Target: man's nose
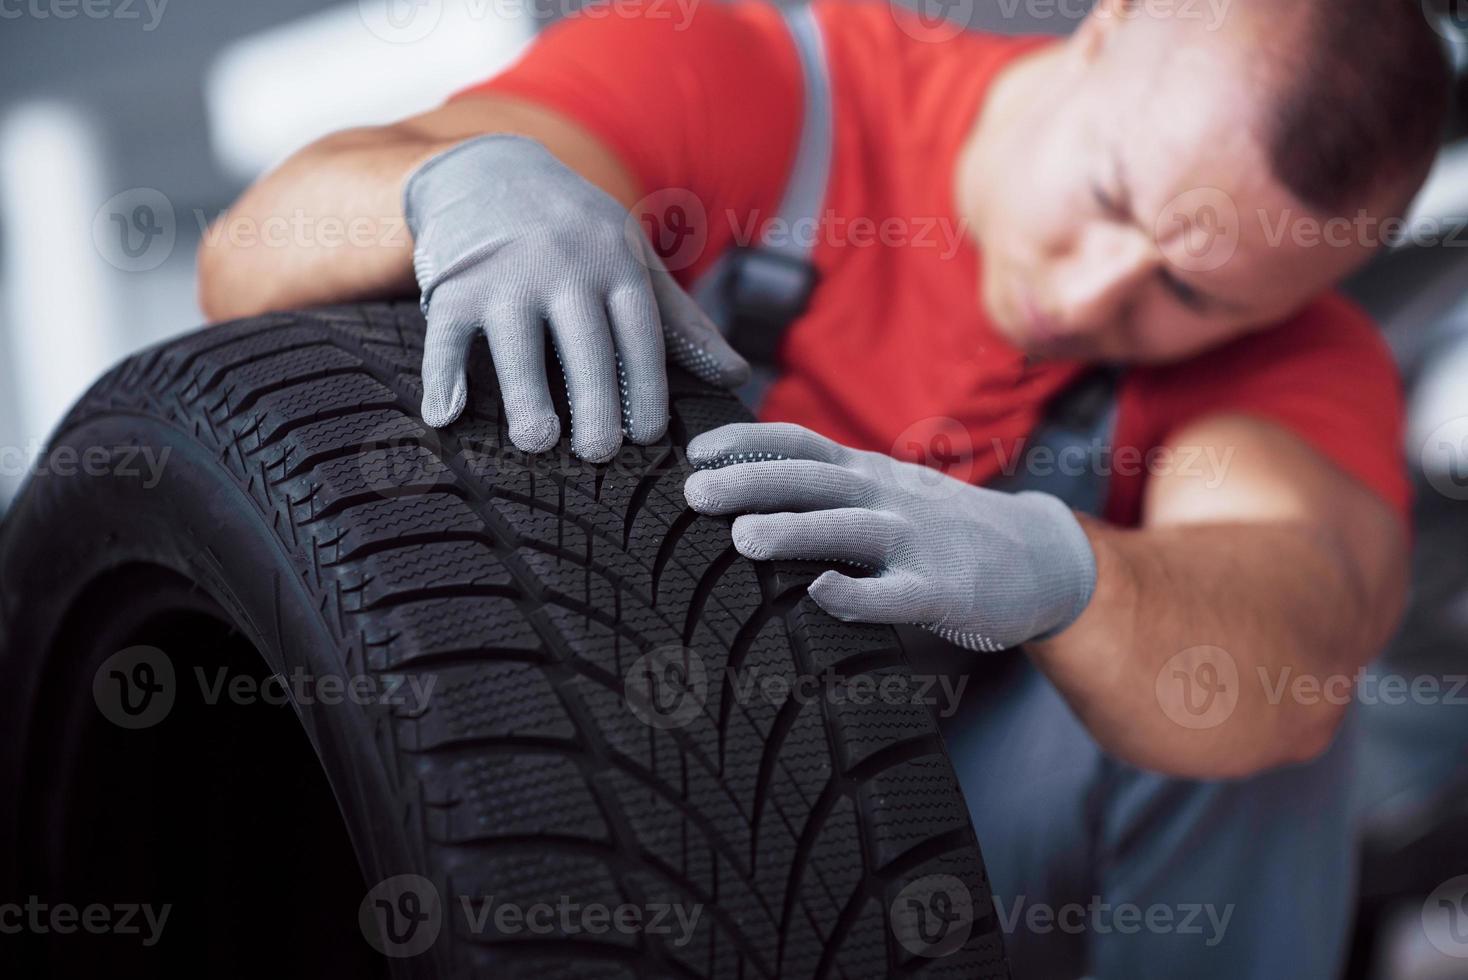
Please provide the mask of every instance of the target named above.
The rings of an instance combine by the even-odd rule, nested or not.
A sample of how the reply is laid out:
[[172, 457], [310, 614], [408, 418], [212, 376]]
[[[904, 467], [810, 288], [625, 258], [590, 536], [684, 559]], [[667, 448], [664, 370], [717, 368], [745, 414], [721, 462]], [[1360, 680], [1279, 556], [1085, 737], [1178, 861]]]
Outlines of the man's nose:
[[1056, 304], [1054, 316], [1065, 332], [1078, 335], [1093, 332], [1121, 318], [1161, 259], [1152, 241], [1138, 229], [1111, 223], [1099, 223], [1084, 230], [1068, 254], [1060, 261], [1051, 294]]

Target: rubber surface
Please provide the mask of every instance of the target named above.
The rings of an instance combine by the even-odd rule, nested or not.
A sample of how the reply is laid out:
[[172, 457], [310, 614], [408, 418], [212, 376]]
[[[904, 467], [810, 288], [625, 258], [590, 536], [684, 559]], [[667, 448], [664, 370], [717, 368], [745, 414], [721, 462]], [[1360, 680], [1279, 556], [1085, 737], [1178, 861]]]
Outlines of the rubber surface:
[[[296, 704], [342, 808], [366, 882], [419, 874], [432, 885], [442, 928], [425, 952], [388, 960], [395, 975], [569, 978], [996, 977], [1008, 975], [976, 838], [929, 708], [900, 699], [752, 695], [740, 678], [910, 678], [894, 631], [834, 621], [804, 595], [822, 565], [749, 562], [731, 548], [728, 520], [699, 517], [684, 504], [682, 445], [699, 432], [750, 416], [735, 399], [674, 371], [671, 435], [654, 447], [629, 447], [609, 466], [589, 467], [560, 452], [531, 460], [507, 447], [489, 355], [481, 343], [473, 356], [470, 406], [461, 421], [437, 434], [417, 420], [423, 321], [411, 304], [347, 307], [240, 322], [200, 331], [134, 357], [105, 376], [63, 423], [54, 446], [171, 448], [161, 483], [126, 475], [33, 479], [12, 511], [0, 543], [0, 609], [6, 618], [3, 777], [25, 814], [6, 831], [66, 821], [44, 810], [66, 794], [34, 788], [66, 767], [49, 741], [66, 726], [40, 707], [45, 691], [92, 680], [79, 665], [63, 684], [55, 650], [90, 582], [130, 562], [185, 574], [235, 621], [273, 669], [433, 684], [427, 701], [388, 709]], [[512, 934], [472, 926], [491, 898], [494, 904], [675, 905], [701, 913], [688, 939], [650, 931]], [[955, 911], [954, 881], [971, 911]]]

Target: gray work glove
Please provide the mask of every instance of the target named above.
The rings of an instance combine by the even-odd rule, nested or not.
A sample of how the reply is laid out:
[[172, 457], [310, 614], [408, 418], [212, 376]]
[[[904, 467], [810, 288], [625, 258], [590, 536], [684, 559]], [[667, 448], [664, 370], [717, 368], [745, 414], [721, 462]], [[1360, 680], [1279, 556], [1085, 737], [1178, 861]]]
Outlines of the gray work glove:
[[446, 426], [461, 414], [467, 399], [466, 367], [470, 342], [482, 330], [487, 336], [498, 376], [511, 440], [523, 452], [542, 452], [561, 436], [547, 381], [542, 323], [548, 324], [566, 378], [572, 417], [572, 450], [580, 457], [600, 463], [620, 448], [624, 430], [634, 443], [648, 443], [663, 437], [669, 419], [663, 332], [674, 360], [704, 380], [731, 388], [748, 379], [749, 367], [665, 269], [640, 230], [616, 201], [562, 164], [540, 144], [525, 137], [496, 135], [469, 140], [427, 161], [412, 174], [405, 187], [405, 215], [414, 240], [414, 266], [428, 323], [423, 364], [423, 418], [432, 427]]
[[1057, 497], [1036, 493], [1009, 494], [972, 486], [930, 468], [843, 446], [795, 424], [729, 424], [696, 437], [688, 446], [689, 462], [698, 469], [685, 482], [685, 497], [693, 509], [712, 516], [755, 511], [735, 519], [732, 539], [739, 553], [754, 559], [802, 559], [842, 561], [875, 570], [874, 577], [856, 578], [826, 570], [811, 586], [808, 593], [827, 613], [846, 621], [917, 624], [971, 651], [997, 651], [1058, 633], [1072, 623], [1088, 605], [1096, 582], [1096, 557], [1075, 515]]

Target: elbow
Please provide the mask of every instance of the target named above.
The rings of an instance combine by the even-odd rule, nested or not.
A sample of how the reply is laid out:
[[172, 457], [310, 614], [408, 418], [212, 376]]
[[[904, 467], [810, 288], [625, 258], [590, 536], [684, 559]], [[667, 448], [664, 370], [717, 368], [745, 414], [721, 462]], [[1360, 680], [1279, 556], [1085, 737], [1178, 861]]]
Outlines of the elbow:
[[1102, 746], [1121, 761], [1172, 778], [1205, 782], [1246, 780], [1284, 768], [1312, 763], [1329, 752], [1348, 710], [1349, 697], [1310, 704], [1286, 701], [1269, 705], [1262, 711], [1239, 710], [1217, 726], [1185, 733], [1188, 737], [1175, 737], [1141, 747], [1136, 745]]
[[261, 315], [271, 310], [270, 293], [262, 279], [245, 273], [241, 266], [241, 258], [216, 225], [205, 231], [196, 254], [196, 300], [207, 321], [213, 323]]
[[1301, 764], [1315, 761], [1325, 754], [1332, 746], [1355, 700], [1355, 688], [1354, 679], [1342, 678], [1344, 685], [1343, 696], [1331, 698], [1313, 707], [1312, 711], [1302, 716], [1297, 723], [1298, 731], [1294, 739], [1295, 749], [1286, 760], [1286, 764]]
[[1272, 746], [1267, 748], [1254, 771], [1245, 775], [1259, 775], [1274, 769], [1312, 763], [1324, 756], [1332, 746], [1349, 709], [1347, 703], [1325, 702], [1308, 708], [1296, 711], [1276, 735]]
[[1271, 709], [1280, 713], [1276, 724], [1259, 726], [1264, 736], [1216, 761], [1204, 773], [1194, 774], [1193, 778], [1220, 780], [1241, 780], [1254, 778], [1279, 769], [1310, 764], [1320, 759], [1330, 750], [1349, 709], [1347, 703], [1323, 702], [1313, 705], [1274, 705]]

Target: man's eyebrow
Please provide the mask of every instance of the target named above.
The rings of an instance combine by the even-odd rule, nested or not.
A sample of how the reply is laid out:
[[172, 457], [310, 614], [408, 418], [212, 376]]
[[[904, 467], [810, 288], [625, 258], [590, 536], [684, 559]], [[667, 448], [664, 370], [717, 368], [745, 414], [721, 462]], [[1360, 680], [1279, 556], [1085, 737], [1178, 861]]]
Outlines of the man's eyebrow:
[[1110, 165], [1109, 179], [1103, 183], [1092, 182], [1092, 192], [1098, 204], [1115, 219], [1141, 227], [1141, 224], [1134, 211], [1130, 185], [1118, 151], [1113, 147], [1108, 154]]
[[1133, 196], [1130, 179], [1118, 148], [1113, 144], [1110, 153], [1113, 172], [1113, 176], [1119, 197], [1119, 203], [1122, 213], [1130, 217], [1135, 221]]

